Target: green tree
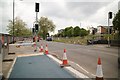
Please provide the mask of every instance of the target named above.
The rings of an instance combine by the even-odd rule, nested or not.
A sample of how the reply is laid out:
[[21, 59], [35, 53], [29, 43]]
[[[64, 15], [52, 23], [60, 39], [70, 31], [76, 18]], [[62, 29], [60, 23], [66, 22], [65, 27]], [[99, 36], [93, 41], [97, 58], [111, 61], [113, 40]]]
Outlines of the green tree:
[[80, 30], [79, 26], [75, 26], [77, 27], [74, 27], [74, 37], [80, 36]]
[[89, 33], [89, 31], [88, 31], [83, 28], [81, 28], [80, 31], [80, 36], [83, 37], [88, 35]]
[[41, 17], [38, 22], [40, 26], [39, 36], [40, 34], [43, 38], [44, 40], [46, 38], [46, 34], [49, 32], [53, 32], [54, 31], [56, 26], [55, 25], [52, 20], [50, 20], [46, 17]]
[[120, 34], [120, 9], [115, 16], [113, 20], [113, 28], [118, 31], [119, 36]]
[[73, 32], [74, 30], [72, 26], [70, 27], [66, 27], [64, 31], [65, 38], [66, 37], [72, 37], [73, 36]]
[[[14, 21], [14, 36], [28, 36], [32, 34], [30, 30], [27, 28], [26, 29], [26, 24], [27, 23], [23, 22], [24, 21], [19, 18], [20, 17], [16, 17]], [[9, 20], [9, 23], [7, 27], [9, 28], [7, 29], [9, 34], [13, 35], [13, 21], [11, 20]]]

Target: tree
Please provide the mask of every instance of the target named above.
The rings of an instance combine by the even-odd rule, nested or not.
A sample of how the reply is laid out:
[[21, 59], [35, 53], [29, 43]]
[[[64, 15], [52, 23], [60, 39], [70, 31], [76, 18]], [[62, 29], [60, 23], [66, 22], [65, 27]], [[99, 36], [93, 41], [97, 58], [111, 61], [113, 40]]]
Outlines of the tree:
[[79, 26], [75, 26], [77, 27], [74, 27], [74, 37], [80, 36], [80, 30]]
[[39, 35], [43, 36], [43, 40], [44, 39], [46, 38], [46, 34], [49, 32], [53, 32], [54, 31], [56, 26], [55, 25], [52, 20], [50, 20], [46, 17], [41, 17], [38, 22], [40, 26], [40, 28]]
[[65, 38], [67, 36], [68, 37], [72, 37], [73, 35], [73, 27], [72, 26], [70, 27], [66, 27], [64, 31]]
[[[32, 34], [30, 30], [24, 26], [26, 26], [25, 22], [22, 22], [24, 21], [19, 18], [20, 17], [16, 17], [14, 21], [14, 36], [28, 36]], [[7, 27], [9, 28], [7, 29], [9, 34], [13, 35], [13, 21], [11, 20], [9, 20], [9, 23]]]
[[115, 16], [113, 20], [113, 28], [118, 31], [119, 36], [120, 34], [120, 9]]
[[88, 31], [83, 28], [81, 28], [80, 31], [80, 36], [83, 37], [88, 35], [89, 33], [89, 31]]

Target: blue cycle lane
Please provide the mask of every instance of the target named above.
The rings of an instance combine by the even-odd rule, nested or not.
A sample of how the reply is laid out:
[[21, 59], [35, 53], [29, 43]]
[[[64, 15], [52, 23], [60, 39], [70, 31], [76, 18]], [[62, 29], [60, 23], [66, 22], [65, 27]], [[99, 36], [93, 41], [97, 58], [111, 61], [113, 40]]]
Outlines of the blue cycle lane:
[[76, 80], [74, 76], [73, 76], [68, 72], [62, 68], [56, 63], [51, 59], [45, 55], [39, 55], [41, 56], [37, 56], [23, 57], [19, 57], [17, 58], [11, 73], [9, 77], [9, 79], [14, 79], [23, 78], [25, 79], [30, 78], [28, 79], [33, 78], [40, 78], [38, 79], [43, 78], [49, 78], [49, 80], [53, 80], [52, 78], [56, 79], [58, 78], [66, 80], [67, 78]]

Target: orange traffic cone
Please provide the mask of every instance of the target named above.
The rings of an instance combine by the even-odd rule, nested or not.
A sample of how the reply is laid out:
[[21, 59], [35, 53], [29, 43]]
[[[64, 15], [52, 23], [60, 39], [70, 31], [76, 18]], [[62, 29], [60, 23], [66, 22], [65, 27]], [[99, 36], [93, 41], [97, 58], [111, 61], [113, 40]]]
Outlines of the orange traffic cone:
[[40, 52], [43, 52], [43, 47], [41, 43]]
[[68, 66], [69, 66], [66, 54], [66, 49], [64, 49], [63, 59], [62, 62], [61, 67]]
[[103, 73], [102, 69], [101, 60], [102, 59], [98, 58], [98, 62], [96, 74], [96, 80], [103, 80]]
[[48, 54], [48, 45], [46, 45], [45, 52], [45, 54]]

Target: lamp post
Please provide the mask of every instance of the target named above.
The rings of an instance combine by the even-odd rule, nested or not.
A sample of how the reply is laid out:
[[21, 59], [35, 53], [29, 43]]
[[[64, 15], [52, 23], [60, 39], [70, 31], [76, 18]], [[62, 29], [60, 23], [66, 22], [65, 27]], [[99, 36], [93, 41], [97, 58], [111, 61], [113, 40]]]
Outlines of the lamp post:
[[14, 42], [14, 17], [15, 9], [14, 11], [15, 7], [15, 0], [13, 0], [13, 44]]
[[[12, 33], [13, 39], [13, 44], [15, 41], [15, 33], [14, 35], [15, 27], [15, 23], [14, 19], [15, 15], [15, 0], [13, 0], [13, 35]], [[19, 0], [22, 1], [24, 0]]]

